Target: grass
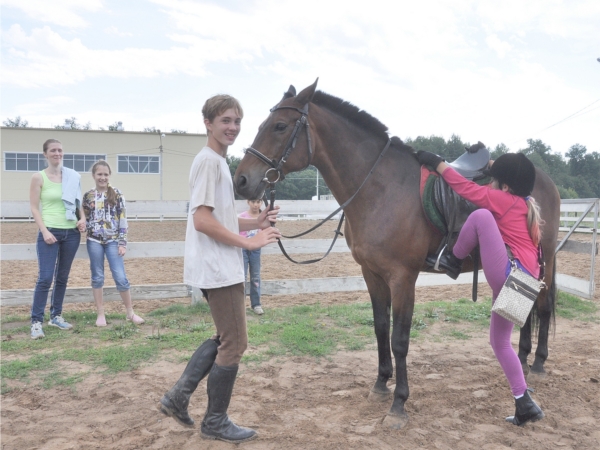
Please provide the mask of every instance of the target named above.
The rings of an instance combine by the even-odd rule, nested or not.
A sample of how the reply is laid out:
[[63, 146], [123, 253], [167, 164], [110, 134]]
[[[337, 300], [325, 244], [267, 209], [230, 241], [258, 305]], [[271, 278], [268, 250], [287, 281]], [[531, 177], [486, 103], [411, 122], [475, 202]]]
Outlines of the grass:
[[561, 291], [559, 291], [558, 295], [556, 312], [557, 316], [572, 320], [589, 321], [598, 322], [600, 319], [596, 314], [598, 311], [598, 307], [594, 302], [585, 300]]
[[[3, 360], [0, 369], [2, 393], [9, 392], [14, 381], [46, 388], [59, 386], [73, 388], [91, 373], [115, 374], [135, 369], [161, 359], [178, 362], [187, 361], [199, 344], [214, 334], [214, 327], [208, 306], [204, 304], [190, 306], [178, 304], [155, 310], [145, 315], [146, 325], [139, 327], [125, 321], [122, 314], [108, 314], [109, 327], [101, 328], [95, 327], [95, 314], [88, 312], [75, 312], [68, 314], [68, 320], [76, 325], [72, 333], [45, 326], [46, 338], [34, 341], [29, 338], [29, 317], [9, 315], [2, 318], [3, 329], [1, 347]], [[257, 364], [272, 358], [292, 356], [326, 357], [339, 350], [356, 351], [375, 347], [374, 322], [371, 305], [367, 303], [343, 305], [307, 305], [267, 310], [263, 316], [249, 315], [247, 321], [250, 351], [245, 354], [242, 362]], [[445, 339], [466, 340], [489, 326], [491, 303], [489, 298], [476, 303], [466, 299], [453, 302], [438, 301], [415, 305], [411, 328], [411, 340], [428, 339]], [[557, 315], [572, 320], [599, 321], [596, 304], [560, 292], [557, 303]], [[431, 329], [437, 323], [441, 328]]]

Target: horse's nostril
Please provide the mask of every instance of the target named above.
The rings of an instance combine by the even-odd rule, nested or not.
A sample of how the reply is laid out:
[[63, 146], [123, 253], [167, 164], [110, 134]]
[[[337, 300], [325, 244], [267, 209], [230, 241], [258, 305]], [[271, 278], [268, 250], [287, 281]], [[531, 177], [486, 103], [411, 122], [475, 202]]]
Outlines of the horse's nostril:
[[241, 175], [238, 179], [237, 186], [238, 184], [238, 188], [241, 188], [245, 186], [247, 182], [247, 180], [245, 176]]

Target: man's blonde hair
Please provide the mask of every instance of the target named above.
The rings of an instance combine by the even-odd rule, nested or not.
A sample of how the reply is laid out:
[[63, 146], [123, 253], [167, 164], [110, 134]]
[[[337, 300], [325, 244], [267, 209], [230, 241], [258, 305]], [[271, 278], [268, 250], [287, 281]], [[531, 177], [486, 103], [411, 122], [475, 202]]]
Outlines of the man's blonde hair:
[[207, 99], [202, 109], [203, 118], [211, 123], [218, 116], [222, 114], [229, 109], [234, 109], [240, 117], [243, 117], [243, 110], [238, 100], [229, 95], [219, 94]]

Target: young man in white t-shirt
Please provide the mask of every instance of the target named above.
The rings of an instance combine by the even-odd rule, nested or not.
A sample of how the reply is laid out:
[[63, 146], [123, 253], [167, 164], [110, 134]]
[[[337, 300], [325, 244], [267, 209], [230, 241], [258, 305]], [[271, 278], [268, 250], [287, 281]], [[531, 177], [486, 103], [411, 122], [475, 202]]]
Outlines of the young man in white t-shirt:
[[[257, 219], [238, 218], [235, 209], [235, 201], [232, 178], [226, 160], [228, 146], [233, 144], [239, 133], [243, 112], [239, 102], [233, 97], [226, 95], [217, 95], [207, 100], [202, 110], [208, 138], [207, 144], [194, 159], [190, 173], [190, 201], [185, 244], [184, 267], [184, 283], [201, 289], [208, 302], [216, 328], [216, 334], [201, 345], [194, 353], [179, 380], [160, 400], [159, 410], [186, 426], [193, 426], [194, 422], [187, 412], [190, 397], [201, 380], [210, 372], [207, 383], [208, 407], [201, 425], [202, 438], [217, 439], [237, 443], [254, 439], [257, 435], [254, 430], [237, 426], [228, 417], [227, 412], [240, 361], [248, 343], [246, 323], [243, 259], [241, 249], [255, 250], [275, 241], [281, 236], [278, 230], [270, 225], [277, 220], [277, 209], [262, 212]], [[253, 238], [240, 237], [239, 231], [260, 229]]]

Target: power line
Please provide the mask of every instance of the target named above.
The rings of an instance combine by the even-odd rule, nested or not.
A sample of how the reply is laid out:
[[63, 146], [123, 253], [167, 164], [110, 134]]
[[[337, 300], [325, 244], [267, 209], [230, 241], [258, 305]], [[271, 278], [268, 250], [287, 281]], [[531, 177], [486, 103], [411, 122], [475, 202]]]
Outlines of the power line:
[[[591, 110], [587, 111], [582, 114], [578, 114], [580, 113], [596, 103], [600, 101], [600, 99], [597, 99], [597, 100], [588, 105], [572, 114], [547, 127], [540, 130], [532, 134], [538, 134], [547, 130], [565, 121], [578, 115], [582, 115], [588, 113], [597, 109], [598, 108], [594, 108]], [[511, 144], [508, 145], [513, 144], [521, 141], [526, 138], [522, 138], [509, 143]]]

